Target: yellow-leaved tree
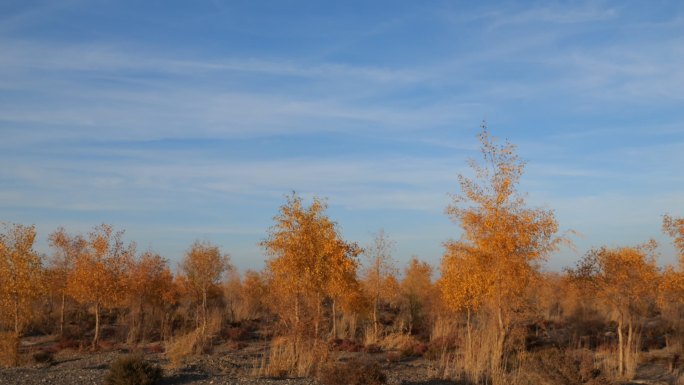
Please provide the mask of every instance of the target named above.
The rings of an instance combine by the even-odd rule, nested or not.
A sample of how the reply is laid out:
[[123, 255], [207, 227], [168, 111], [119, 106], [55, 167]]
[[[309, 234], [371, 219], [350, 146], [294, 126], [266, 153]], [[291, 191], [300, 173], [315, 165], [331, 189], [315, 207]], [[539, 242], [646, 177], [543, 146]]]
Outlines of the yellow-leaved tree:
[[297, 333], [305, 331], [307, 326], [313, 326], [313, 335], [318, 338], [323, 314], [323, 307], [326, 299], [334, 300], [340, 296], [346, 286], [354, 282], [350, 278], [355, 270], [358, 247], [343, 241], [339, 234], [336, 223], [330, 220], [325, 213], [326, 205], [321, 199], [315, 198], [309, 207], [304, 206], [301, 198], [293, 193], [281, 207], [278, 215], [274, 217], [275, 223], [268, 231], [268, 238], [261, 243], [269, 256], [266, 267], [271, 297], [270, 305], [273, 310], [287, 326]]
[[180, 265], [181, 271], [187, 281], [188, 287], [199, 302], [201, 306], [201, 332], [204, 337], [206, 331], [208, 316], [208, 308], [207, 301], [210, 288], [218, 284], [225, 272], [233, 269], [231, 264], [229, 255], [222, 253], [219, 247], [208, 242], [195, 241], [186, 253], [184, 258]]
[[673, 238], [675, 246], [680, 255], [680, 264], [684, 265], [684, 218], [678, 217], [673, 217], [669, 215], [663, 215], [663, 230], [665, 233]]
[[68, 294], [80, 303], [91, 307], [95, 317], [95, 325], [92, 348], [97, 349], [99, 340], [101, 324], [100, 320], [102, 310], [114, 308], [123, 304], [127, 294], [127, 273], [135, 253], [135, 244], [125, 245], [122, 238], [123, 231], [114, 232], [112, 225], [102, 224], [93, 229], [87, 236], [87, 248], [76, 256], [73, 270], [69, 278], [67, 289]]
[[416, 256], [413, 256], [406, 267], [404, 273], [404, 277], [400, 283], [401, 297], [408, 324], [407, 330], [411, 333], [420, 329], [424, 326], [425, 320], [431, 309], [432, 299], [435, 293], [431, 278], [433, 270], [431, 266], [427, 263], [419, 260]]
[[575, 269], [569, 270], [569, 274], [578, 285], [580, 289], [597, 298], [609, 308], [612, 319], [617, 322], [618, 347], [618, 375], [632, 378], [635, 372], [639, 350], [638, 339], [639, 329], [643, 320], [648, 314], [649, 306], [655, 302], [656, 291], [658, 284], [659, 274], [656, 262], [656, 244], [654, 240], [644, 244], [633, 247], [603, 248], [591, 250], [579, 261]]
[[[147, 330], [154, 329], [163, 331], [164, 314], [159, 314], [160, 324], [154, 325], [154, 316], [164, 311], [166, 306], [174, 301], [175, 290], [172, 273], [169, 268], [167, 260], [156, 253], [148, 251], [135, 258], [130, 267], [127, 274], [128, 286], [128, 296], [127, 301], [131, 318], [131, 327], [129, 339], [139, 341], [145, 340]], [[146, 320], [147, 312], [151, 313], [152, 320]]]
[[42, 265], [42, 259], [33, 248], [36, 234], [34, 226], [26, 226], [19, 224], [5, 225], [5, 232], [0, 233], [0, 308], [3, 314], [10, 315], [15, 335], [19, 337], [26, 322], [30, 320], [31, 310], [31, 303], [40, 295], [43, 288]]
[[539, 265], [558, 245], [561, 239], [555, 235], [558, 229], [553, 211], [545, 209], [528, 207], [522, 195], [518, 193], [517, 186], [524, 170], [524, 164], [515, 152], [515, 146], [507, 141], [499, 145], [483, 124], [479, 137], [481, 145], [482, 163], [470, 159], [469, 164], [474, 173], [474, 177], [459, 175], [460, 193], [453, 196], [453, 203], [447, 207], [446, 212], [462, 229], [461, 240], [447, 242], [442, 266], [440, 287], [446, 304], [454, 310], [479, 310], [480, 325], [494, 325], [495, 335], [490, 347], [493, 353], [487, 355], [487, 372], [471, 373], [472, 381], [480, 381], [484, 375], [496, 383], [502, 383], [507, 370], [504, 355], [510, 333], [525, 305], [525, 289], [537, 278]]
[[371, 299], [373, 327], [373, 336], [376, 340], [379, 336], [379, 329], [378, 314], [379, 308], [382, 302], [388, 302], [390, 297], [396, 294], [393, 290], [396, 282], [397, 269], [396, 264], [392, 256], [395, 245], [383, 230], [379, 230], [375, 235], [373, 241], [364, 251], [365, 260], [364, 267], [362, 271], [362, 283], [367, 296]]
[[[662, 275], [658, 292], [658, 304], [664, 316], [672, 325], [675, 331], [680, 335], [676, 336], [681, 339], [684, 338], [684, 218], [672, 217], [666, 214], [663, 218], [663, 231], [673, 238], [675, 247], [679, 253], [679, 261], [678, 266], [667, 266]], [[669, 346], [671, 341], [667, 341]]]
[[72, 273], [76, 259], [84, 252], [87, 244], [86, 240], [80, 235], [70, 236], [62, 226], [49, 235], [49, 245], [54, 251], [49, 261], [51, 276], [51, 285], [58, 294], [61, 300], [60, 307], [60, 319], [59, 326], [60, 336], [64, 336], [65, 312], [65, 307], [67, 296], [67, 288], [70, 275]]

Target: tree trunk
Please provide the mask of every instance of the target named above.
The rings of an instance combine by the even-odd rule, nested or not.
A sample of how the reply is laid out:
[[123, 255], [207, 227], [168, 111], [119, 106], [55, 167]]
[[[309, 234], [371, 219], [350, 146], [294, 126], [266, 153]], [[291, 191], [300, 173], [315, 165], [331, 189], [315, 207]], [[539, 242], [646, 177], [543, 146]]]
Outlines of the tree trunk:
[[15, 334], [18, 338], [20, 336], [19, 317], [19, 303], [18, 296], [14, 294], [14, 328]]
[[63, 337], [64, 335], [65, 313], [65, 302], [66, 294], [63, 290], [61, 298], [60, 317], [60, 337]]
[[299, 331], [300, 322], [300, 318], [299, 311], [300, 313], [299, 304], [299, 296], [297, 293], [295, 300], [295, 329], [298, 333]]
[[472, 357], [473, 353], [472, 344], [472, 338], [471, 317], [471, 309], [467, 308], [466, 330], [467, 332], [467, 353], [466, 351], [467, 356]]
[[378, 302], [378, 297], [376, 296], [374, 300], [373, 313], [373, 317], [374, 335], [374, 339], [378, 339], [378, 320], [377, 316]]
[[336, 305], [336, 301], [337, 300], [333, 299], [332, 306], [332, 320], [333, 325], [332, 334], [333, 338], [337, 338], [337, 324]]
[[634, 341], [633, 338], [633, 329], [632, 322], [628, 320], [628, 325], [627, 340], [625, 348], [625, 360], [626, 364], [625, 371], [627, 372], [628, 368], [632, 365], [633, 356], [636, 352], [632, 350], [632, 345]]
[[96, 302], [95, 305], [95, 332], [94, 337], [92, 343], [92, 349], [96, 351], [98, 344], [99, 340], [100, 326], [100, 307], [99, 302]]
[[138, 340], [139, 342], [144, 340], [145, 336], [144, 329], [144, 318], [145, 320], [144, 308], [142, 298], [140, 299], [139, 314], [139, 331]]
[[203, 314], [202, 335], [204, 336], [206, 332], [207, 320], [207, 289], [203, 289], [203, 300], [202, 304]]
[[492, 366], [493, 373], [499, 373], [504, 370], [505, 360], [504, 353], [506, 334], [507, 334], [506, 329], [503, 318], [502, 309], [501, 305], [499, 305], [497, 310], [497, 314], [498, 328], [496, 349], [495, 356], [495, 360]]
[[619, 344], [618, 351], [618, 372], [620, 376], [624, 376], [624, 349], [623, 338], [622, 325], [622, 321], [621, 319], [618, 323], [617, 331], [618, 333], [618, 346]]
[[320, 294], [317, 294], [316, 299], [316, 314], [314, 324], [314, 335], [316, 339], [318, 338], [319, 334], [319, 330], [321, 314], [321, 305]]

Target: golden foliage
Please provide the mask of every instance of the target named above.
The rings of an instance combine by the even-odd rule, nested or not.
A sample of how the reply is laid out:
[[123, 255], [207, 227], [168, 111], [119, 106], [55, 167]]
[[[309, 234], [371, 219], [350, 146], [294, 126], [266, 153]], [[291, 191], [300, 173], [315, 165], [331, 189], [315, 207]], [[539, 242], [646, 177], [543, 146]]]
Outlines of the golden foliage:
[[135, 244], [124, 245], [122, 238], [124, 231], [114, 232], [111, 225], [103, 224], [95, 227], [87, 236], [87, 249], [77, 256], [74, 263], [74, 268], [68, 282], [67, 291], [74, 299], [80, 303], [92, 306], [96, 318], [95, 333], [92, 344], [95, 349], [99, 340], [100, 318], [101, 309], [107, 309], [123, 305], [126, 298], [128, 280], [126, 275], [135, 254]]
[[[482, 147], [483, 164], [470, 161], [470, 166], [474, 170], [476, 179], [458, 176], [462, 194], [453, 196], [453, 202], [445, 211], [463, 230], [462, 240], [447, 242], [447, 249], [443, 263], [443, 292], [454, 309], [476, 308], [484, 301], [494, 302], [494, 306], [499, 310], [510, 310], [501, 315], [505, 317], [519, 305], [525, 289], [536, 275], [539, 264], [555, 249], [561, 240], [554, 236], [558, 228], [553, 212], [549, 210], [527, 208], [524, 199], [516, 192], [516, 186], [524, 170], [524, 164], [515, 153], [515, 146], [507, 142], [499, 146], [484, 127], [479, 137]], [[465, 284], [456, 283], [465, 278], [471, 281]], [[460, 290], [465, 293], [450, 293], [451, 289]], [[462, 267], [467, 273], [458, 272]]]
[[50, 234], [48, 241], [50, 246], [54, 251], [49, 261], [49, 279], [48, 281], [51, 291], [57, 294], [61, 297], [60, 312], [60, 335], [64, 334], [65, 314], [65, 306], [67, 294], [68, 283], [74, 268], [75, 262], [85, 250], [87, 243], [85, 239], [80, 235], [70, 236], [62, 226]]
[[173, 279], [173, 275], [170, 270], [167, 261], [158, 254], [148, 251], [133, 260], [130, 265], [126, 274], [127, 288], [127, 294], [126, 303], [132, 318], [131, 338], [142, 341], [145, 337], [145, 326], [152, 323], [145, 319], [147, 308], [154, 312], [155, 308], [163, 311], [176, 300], [177, 292]]
[[362, 274], [362, 279], [363, 287], [372, 304], [372, 311], [374, 339], [379, 337], [378, 307], [383, 302], [390, 302], [398, 294], [396, 277], [397, 271], [396, 264], [393, 259], [392, 254], [395, 244], [387, 235], [384, 230], [380, 230], [375, 235], [372, 244], [368, 246], [364, 252], [366, 262]]
[[187, 252], [180, 266], [183, 275], [188, 288], [201, 305], [202, 311], [202, 330], [205, 331], [207, 324], [208, 315], [207, 300], [210, 288], [218, 284], [225, 271], [234, 269], [230, 263], [230, 258], [228, 254], [222, 254], [218, 246], [205, 242], [195, 241]]
[[517, 191], [517, 185], [524, 170], [524, 164], [515, 152], [515, 146], [507, 141], [500, 146], [483, 125], [479, 138], [481, 144], [482, 164], [472, 160], [468, 163], [474, 172], [474, 179], [459, 174], [460, 194], [453, 195], [453, 203], [447, 207], [446, 212], [463, 230], [461, 240], [447, 242], [445, 255], [442, 261], [440, 287], [445, 302], [450, 309], [471, 311], [484, 307], [496, 321], [498, 333], [490, 363], [490, 375], [501, 372], [505, 347], [514, 319], [525, 305], [525, 291], [537, 277], [539, 264], [558, 246], [562, 239], [555, 237], [558, 227], [553, 211], [527, 207], [523, 198]]
[[684, 218], [673, 217], [668, 215], [664, 215], [663, 220], [663, 231], [674, 239], [675, 248], [676, 247], [680, 254], [680, 263], [684, 268]]
[[276, 223], [268, 230], [268, 238], [261, 243], [269, 256], [266, 268], [272, 300], [270, 304], [275, 313], [279, 315], [282, 321], [298, 330], [303, 325], [302, 321], [312, 322], [314, 327], [314, 335], [318, 335], [322, 314], [322, 306], [325, 298], [336, 299], [348, 292], [355, 282], [356, 258], [360, 250], [356, 245], [344, 242], [339, 235], [336, 224], [325, 215], [326, 205], [321, 199], [315, 198], [308, 208], [303, 205], [300, 197], [293, 193], [274, 218]]
[[[589, 252], [578, 262], [577, 267], [569, 272], [580, 288], [594, 296], [609, 308], [613, 319], [617, 320], [618, 346], [618, 375], [630, 377], [634, 374], [636, 358], [640, 349], [637, 343], [638, 329], [641, 321], [647, 314], [648, 308], [655, 300], [659, 277], [658, 268], [656, 264], [656, 244], [653, 240], [645, 244], [634, 247], [606, 248], [594, 249]], [[627, 335], [624, 339], [625, 325], [627, 329]]]
[[0, 234], [0, 313], [10, 317], [15, 334], [19, 336], [25, 323], [31, 318], [31, 302], [42, 293], [44, 286], [42, 272], [42, 259], [33, 249], [36, 234], [34, 226], [25, 226], [18, 224], [5, 226], [5, 232]]
[[400, 284], [400, 290], [403, 304], [408, 317], [408, 330], [413, 331], [414, 327], [420, 325], [431, 311], [433, 306], [434, 288], [431, 277], [432, 275], [432, 268], [428, 263], [420, 261], [413, 255], [405, 269], [404, 276]]

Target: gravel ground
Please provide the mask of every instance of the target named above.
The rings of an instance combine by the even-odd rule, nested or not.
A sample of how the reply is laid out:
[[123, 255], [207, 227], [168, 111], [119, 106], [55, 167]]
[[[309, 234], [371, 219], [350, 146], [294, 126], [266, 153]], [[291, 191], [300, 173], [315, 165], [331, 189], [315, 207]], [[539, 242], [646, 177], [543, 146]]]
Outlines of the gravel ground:
[[[165, 369], [163, 385], [249, 384], [254, 385], [319, 385], [317, 380], [310, 378], [258, 378], [251, 374], [254, 366], [259, 360], [267, 345], [262, 342], [256, 342], [242, 349], [232, 350], [226, 347], [217, 347], [213, 354], [192, 358], [180, 369]], [[18, 368], [0, 369], [0, 385], [43, 385], [47, 384], [64, 385], [102, 385], [110, 363], [128, 352], [122, 350], [104, 351], [94, 353], [66, 349], [56, 354], [52, 363], [48, 364], [28, 363]], [[426, 380], [430, 363], [421, 359], [397, 362], [387, 362], [385, 353], [372, 355], [387, 375], [388, 385], [446, 385], [455, 383], [446, 381]], [[168, 362], [162, 353], [147, 353], [144, 359], [166, 368]]]

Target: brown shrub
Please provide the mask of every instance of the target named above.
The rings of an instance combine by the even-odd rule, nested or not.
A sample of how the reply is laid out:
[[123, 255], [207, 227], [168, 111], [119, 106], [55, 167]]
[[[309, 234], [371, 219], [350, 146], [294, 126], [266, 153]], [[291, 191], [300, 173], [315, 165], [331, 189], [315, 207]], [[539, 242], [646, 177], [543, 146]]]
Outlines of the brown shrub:
[[377, 362], [372, 362], [355, 359], [344, 363], [329, 364], [321, 368], [318, 377], [322, 384], [327, 385], [380, 385], [385, 384], [387, 379], [385, 374], [380, 368]]
[[52, 351], [48, 350], [39, 350], [32, 354], [32, 360], [36, 363], [52, 363], [54, 360], [54, 354]]
[[109, 371], [105, 378], [105, 385], [154, 385], [160, 383], [163, 376], [162, 369], [145, 361], [142, 356], [134, 355], [120, 358], [113, 362], [110, 366]]

